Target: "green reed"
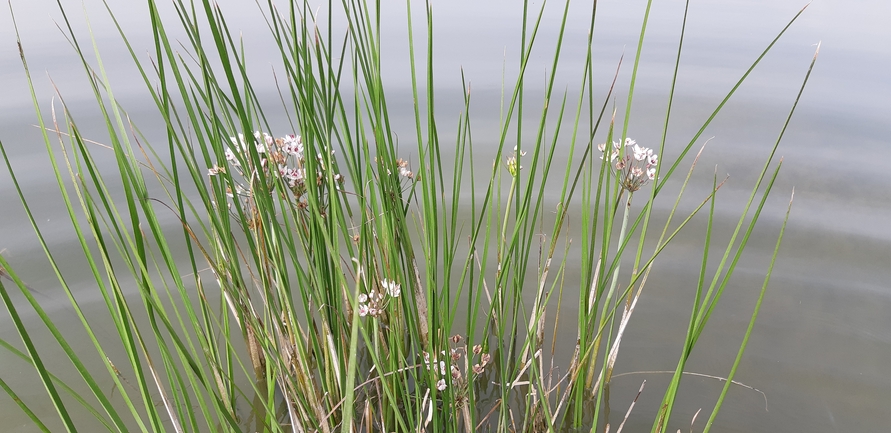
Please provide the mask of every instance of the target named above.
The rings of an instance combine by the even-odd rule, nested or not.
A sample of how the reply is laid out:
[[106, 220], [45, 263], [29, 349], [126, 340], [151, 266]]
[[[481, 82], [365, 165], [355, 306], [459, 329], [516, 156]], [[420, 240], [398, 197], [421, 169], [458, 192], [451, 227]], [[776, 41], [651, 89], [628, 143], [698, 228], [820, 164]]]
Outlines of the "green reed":
[[[610, 420], [608, 390], [623, 334], [659, 253], [706, 205], [708, 224], [698, 287], [679, 364], [654, 420], [653, 431], [666, 432], [686, 362], [722, 294], [767, 199], [780, 166], [770, 153], [710, 284], [705, 285], [716, 194], [722, 181], [676, 224], [674, 217], [696, 163], [687, 157], [710, 122], [785, 30], [763, 51], [672, 162], [662, 160], [683, 43], [683, 26], [659, 148], [648, 149], [627, 137], [635, 84], [650, 7], [642, 23], [621, 129], [609, 112], [615, 80], [603, 102], [596, 99], [591, 57], [596, 6], [592, 4], [588, 48], [576, 100], [554, 93], [569, 11], [565, 2], [556, 45], [538, 48], [545, 7], [524, 2], [518, 77], [505, 85], [495, 160], [475, 160], [468, 85], [454, 143], [441, 143], [433, 82], [433, 8], [424, 2], [425, 21], [413, 22], [411, 0], [405, 3], [415, 134], [400, 146], [391, 121], [381, 62], [381, 16], [376, 3], [354, 0], [325, 4], [327, 22], [315, 22], [315, 6], [299, 1], [277, 9], [271, 1], [260, 6], [280, 54], [275, 77], [291, 128], [274, 132], [250, 78], [247, 54], [215, 3], [174, 1], [179, 22], [161, 17], [153, 0], [148, 1], [155, 50], [150, 62], [140, 61], [120, 26], [119, 31], [164, 122], [166, 142], [151, 145], [114, 96], [95, 41], [83, 46], [63, 10], [62, 28], [82, 61], [84, 73], [107, 126], [106, 150], [82, 135], [61, 94], [51, 109], [52, 124], [43, 124], [46, 105], [37, 100], [23, 47], [22, 58], [53, 172], [84, 256], [107, 309], [107, 318], [83, 309], [35, 219], [8, 159], [6, 165], [36, 234], [92, 346], [74, 345], [1, 256], [0, 265], [51, 333], [87, 389], [80, 390], [48, 370], [31, 336], [38, 324], [24, 321], [2, 280], [0, 292], [25, 349], [0, 340], [4, 348], [34, 366], [64, 429], [78, 431], [73, 413], [85, 413], [108, 431], [515, 431], [596, 430]], [[660, 191], [683, 162], [691, 166], [653, 252], [646, 251], [653, 206]], [[524, 94], [526, 67], [539, 48], [552, 57], [541, 107], [530, 106]], [[568, 269], [569, 240], [568, 214], [581, 209], [580, 269]], [[560, 317], [567, 274], [579, 276], [577, 320]], [[575, 326], [578, 341], [571, 356], [555, 352], [557, 327]], [[0, 385], [44, 432], [51, 414], [36, 414], [0, 377]], [[114, 152], [117, 173], [98, 166], [94, 152]], [[99, 320], [113, 323], [116, 342], [96, 335]], [[567, 163], [560, 171], [554, 154], [568, 142]], [[545, 188], [561, 191], [554, 210], [545, 201]], [[758, 302], [759, 307], [777, 254], [775, 250]], [[630, 279], [619, 263], [633, 256]], [[344, 33], [338, 35], [335, 13], [345, 19]], [[726, 386], [708, 422], [710, 427], [727, 391]], [[185, 34], [185, 40], [173, 40], [172, 26]], [[728, 387], [740, 360], [738, 356], [726, 379]], [[161, 221], [172, 214], [179, 223], [173, 227]], [[739, 350], [740, 357], [753, 327], [751, 323]], [[86, 364], [98, 355], [103, 369]], [[554, 361], [568, 359], [557, 375]]]

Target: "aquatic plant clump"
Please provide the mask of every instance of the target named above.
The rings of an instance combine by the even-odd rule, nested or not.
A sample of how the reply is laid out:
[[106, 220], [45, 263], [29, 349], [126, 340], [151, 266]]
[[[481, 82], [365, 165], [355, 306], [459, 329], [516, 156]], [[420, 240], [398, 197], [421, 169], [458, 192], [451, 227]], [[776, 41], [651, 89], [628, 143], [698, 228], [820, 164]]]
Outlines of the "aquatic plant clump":
[[[82, 410], [93, 418], [88, 430], [130, 431], [313, 432], [434, 432], [595, 430], [616, 421], [607, 398], [624, 333], [661, 251], [698, 215], [708, 219], [700, 278], [676, 370], [653, 417], [653, 432], [675, 431], [671, 420], [687, 361], [726, 287], [780, 170], [769, 153], [719, 264], [709, 263], [717, 182], [676, 222], [685, 182], [654, 244], [655, 205], [681, 162], [695, 168], [688, 155], [724, 103], [664, 162], [665, 140], [651, 149], [626, 138], [647, 18], [643, 20], [622, 126], [604, 114], [614, 87], [601, 102], [590, 55], [575, 73], [581, 85], [576, 103], [553, 92], [564, 38], [570, 8], [565, 1], [557, 46], [545, 51], [551, 59], [540, 110], [528, 108], [526, 66], [540, 49], [536, 38], [546, 6], [524, 2], [524, 10], [540, 18], [522, 22], [517, 76], [505, 78], [503, 114], [484, 161], [474, 154], [469, 85], [453, 143], [441, 143], [433, 84], [433, 8], [426, 7], [426, 51], [415, 49], [413, 1], [405, 9], [414, 121], [407, 132], [392, 123], [381, 59], [381, 11], [366, 3], [344, 2], [333, 12], [346, 21], [342, 36], [309, 2], [293, 1], [280, 11], [270, 3], [264, 13], [279, 51], [280, 94], [290, 127], [270, 124], [264, 97], [252, 84], [243, 48], [235, 43], [221, 7], [209, 0], [196, 7], [173, 3], [186, 39], [184, 57], [153, 0], [148, 0], [156, 57], [149, 64], [133, 55], [149, 93], [166, 123], [163, 159], [145, 139], [121, 132], [139, 130], [113, 95], [101, 61], [92, 67], [72, 30], [68, 33], [109, 127], [106, 139], [117, 163], [113, 179], [121, 195], [105, 187], [109, 168], [97, 166], [89, 142], [68, 112], [51, 127], [43, 123], [43, 104], [34, 104], [62, 196], [99, 293], [118, 338], [101, 337], [65, 276], [36, 222], [35, 231], [92, 346], [72, 344], [0, 254], [0, 294], [26, 350], [2, 346], [34, 367], [65, 430], [78, 430], [73, 412]], [[31, 331], [45, 325], [90, 391], [83, 396], [58, 380], [43, 362], [49, 350], [32, 344]], [[4, 281], [14, 283], [42, 323], [24, 323]], [[710, 429], [741, 359], [744, 340], [705, 429]], [[51, 430], [12, 389], [3, 389], [42, 431]], [[558, 353], [559, 338], [574, 333], [569, 353]], [[20, 201], [31, 219], [30, 199], [18, 188]], [[25, 46], [20, 41], [23, 63], [33, 92]], [[16, 174], [0, 141], [9, 173], [18, 189]], [[763, 299], [776, 250], [758, 299]], [[640, 209], [631, 208], [632, 195], [645, 202]], [[269, 130], [295, 132], [277, 138]], [[427, 70], [414, 63], [426, 55]], [[751, 64], [752, 71], [773, 43]], [[83, 360], [101, 360], [97, 369]]]

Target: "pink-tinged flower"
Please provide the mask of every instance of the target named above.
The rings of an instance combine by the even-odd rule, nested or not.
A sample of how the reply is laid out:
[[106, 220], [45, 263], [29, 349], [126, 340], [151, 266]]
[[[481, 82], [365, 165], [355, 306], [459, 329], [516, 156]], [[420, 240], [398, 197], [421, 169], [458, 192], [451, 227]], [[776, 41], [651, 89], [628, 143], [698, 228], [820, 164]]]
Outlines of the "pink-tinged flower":
[[636, 144], [635, 144], [632, 149], [635, 160], [642, 161], [648, 157], [648, 151], [651, 155], [652, 150], [645, 147], [642, 147]]
[[214, 166], [208, 169], [208, 176], [213, 176], [220, 173], [225, 173], [226, 171], [224, 167], [220, 167], [216, 165], [214, 165]]
[[654, 168], [651, 168], [647, 169], [647, 175], [648, 179], [652, 181], [653, 180], [655, 179], [656, 171], [656, 169]]
[[629, 147], [636, 146], [636, 141], [630, 138], [626, 138], [624, 143], [626, 147]]
[[648, 165], [653, 166], [657, 165], [658, 161], [658, 155], [654, 154], [650, 154], [648, 158], [647, 163]]
[[361, 303], [366, 303], [368, 299], [368, 297], [365, 293], [361, 293], [358, 297], [358, 301]]
[[293, 156], [300, 158], [303, 156], [303, 152], [304, 150], [301, 136], [297, 135], [288, 135], [282, 138], [282, 145], [281, 150], [286, 153]]
[[358, 308], [359, 314], [360, 316], [364, 317], [368, 315], [370, 311], [368, 306], [364, 304], [360, 304]]
[[642, 168], [638, 166], [633, 166], [630, 171], [633, 177], [641, 177], [644, 173]]
[[279, 173], [283, 180], [287, 182], [288, 186], [292, 188], [296, 186], [298, 183], [304, 179], [304, 170], [301, 168], [293, 168], [283, 165], [279, 165]]
[[444, 391], [447, 387], [446, 381], [444, 379], [440, 379], [437, 383], [437, 389], [440, 391]]

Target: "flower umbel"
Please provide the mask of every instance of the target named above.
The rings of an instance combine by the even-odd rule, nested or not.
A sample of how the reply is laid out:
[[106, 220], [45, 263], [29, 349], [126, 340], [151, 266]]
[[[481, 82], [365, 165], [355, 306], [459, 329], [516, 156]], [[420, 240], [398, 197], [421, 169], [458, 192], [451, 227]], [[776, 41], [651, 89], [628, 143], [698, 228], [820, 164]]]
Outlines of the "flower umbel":
[[[649, 181], [655, 180], [656, 170], [658, 162], [658, 155], [654, 153], [653, 149], [638, 145], [633, 139], [626, 138], [624, 144], [617, 142], [612, 142], [609, 159], [610, 165], [615, 169], [622, 188], [632, 193], [638, 190]], [[604, 159], [607, 149], [606, 143], [600, 143], [597, 148], [604, 154], [600, 159]]]
[[[283, 183], [282, 193], [289, 193], [299, 208], [305, 208], [308, 202], [306, 195], [308, 189], [306, 183], [315, 180], [320, 197], [320, 202], [324, 203], [328, 191], [340, 191], [345, 178], [340, 174], [332, 173], [333, 182], [328, 182], [328, 161], [320, 155], [315, 165], [316, 173], [307, 173], [303, 141], [300, 135], [288, 135], [278, 138], [258, 131], [254, 133], [252, 139], [241, 134], [230, 138], [231, 145], [225, 149], [227, 167], [213, 166], [208, 169], [208, 176], [216, 176], [230, 171], [233, 176], [234, 188], [227, 186], [227, 193], [232, 197], [237, 197], [247, 203], [253, 200], [252, 194], [255, 190], [255, 183], [263, 178], [269, 191], [275, 190], [280, 179]], [[256, 165], [250, 154], [254, 149], [260, 165]]]

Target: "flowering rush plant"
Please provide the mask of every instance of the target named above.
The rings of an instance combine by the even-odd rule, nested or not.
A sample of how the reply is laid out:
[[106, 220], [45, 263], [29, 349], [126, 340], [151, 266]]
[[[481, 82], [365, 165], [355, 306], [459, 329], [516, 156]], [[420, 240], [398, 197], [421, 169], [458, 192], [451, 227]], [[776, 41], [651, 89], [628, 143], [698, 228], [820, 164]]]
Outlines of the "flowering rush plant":
[[[623, 144], [619, 142], [613, 142], [610, 151], [610, 164], [616, 170], [617, 176], [622, 187], [632, 193], [650, 181], [654, 180], [656, 175], [656, 167], [658, 163], [658, 155], [654, 153], [653, 149], [638, 145], [634, 139], [626, 138]], [[604, 159], [607, 150], [606, 143], [600, 143], [598, 148], [603, 154], [600, 159]]]

